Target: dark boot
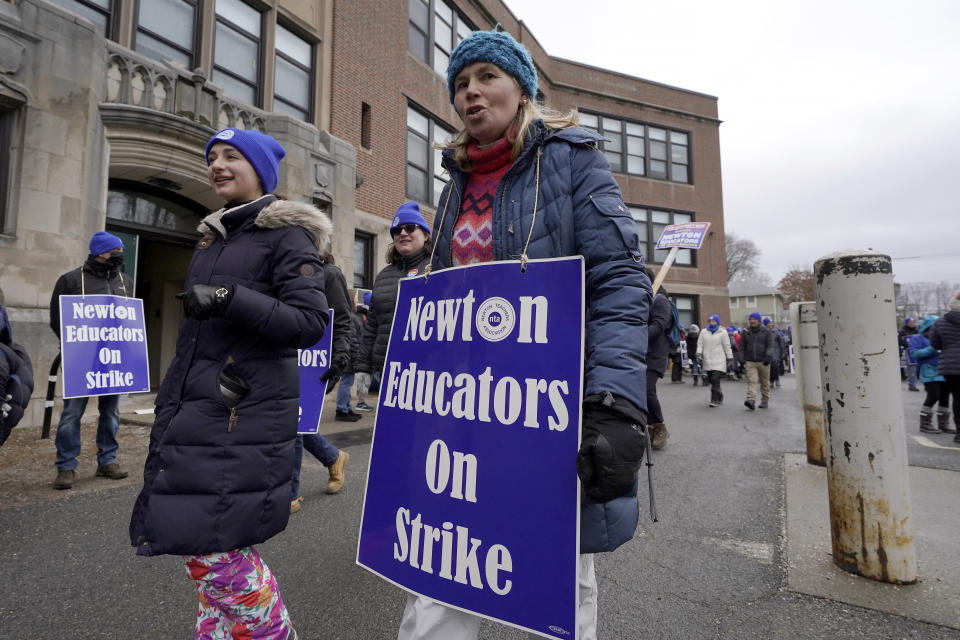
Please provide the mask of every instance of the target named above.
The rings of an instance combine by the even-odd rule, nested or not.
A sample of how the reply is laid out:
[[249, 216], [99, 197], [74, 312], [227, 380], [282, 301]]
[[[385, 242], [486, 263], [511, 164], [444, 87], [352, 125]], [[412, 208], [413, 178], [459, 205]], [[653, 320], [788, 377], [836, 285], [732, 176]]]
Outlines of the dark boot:
[[694, 375], [693, 378], [693, 386], [698, 386], [699, 377], [698, 375]]
[[932, 433], [941, 433], [940, 429], [933, 425], [933, 413], [932, 408], [923, 406], [920, 411], [920, 424], [919, 428], [921, 432]]
[[648, 432], [649, 432], [651, 445], [653, 449], [661, 449], [666, 446], [669, 435], [664, 422], [654, 423], [649, 425]]
[[945, 433], [957, 433], [957, 428], [950, 426], [950, 412], [949, 408], [940, 407], [937, 412], [938, 422], [938, 426], [941, 431]]
[[716, 390], [711, 389], [711, 397], [709, 405], [711, 407], [716, 407], [720, 405], [719, 395]]

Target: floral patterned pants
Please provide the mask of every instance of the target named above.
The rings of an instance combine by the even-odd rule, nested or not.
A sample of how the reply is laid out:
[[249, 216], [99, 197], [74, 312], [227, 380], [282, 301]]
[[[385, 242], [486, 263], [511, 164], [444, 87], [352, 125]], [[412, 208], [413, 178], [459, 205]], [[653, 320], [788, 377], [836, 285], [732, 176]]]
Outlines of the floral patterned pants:
[[272, 573], [254, 548], [246, 547], [232, 551], [184, 557], [188, 576], [196, 582], [199, 604], [197, 621], [194, 636], [195, 640], [285, 640], [294, 638], [291, 623]]

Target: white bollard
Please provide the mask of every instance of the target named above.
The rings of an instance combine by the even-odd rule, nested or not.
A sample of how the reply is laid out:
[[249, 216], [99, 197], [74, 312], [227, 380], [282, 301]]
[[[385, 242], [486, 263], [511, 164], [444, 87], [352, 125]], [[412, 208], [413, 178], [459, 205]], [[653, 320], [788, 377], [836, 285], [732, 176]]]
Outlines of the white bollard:
[[824, 404], [826, 415], [828, 488], [834, 564], [848, 571], [883, 582], [904, 584], [916, 582], [916, 559], [907, 470], [907, 455], [899, 372], [897, 336], [891, 257], [871, 251], [848, 251], [828, 255], [816, 262], [814, 270], [817, 281], [817, 311]]
[[795, 302], [790, 305], [791, 322], [794, 329], [793, 334], [796, 364], [798, 400], [804, 414], [806, 438], [807, 458], [809, 463], [821, 466], [826, 465], [823, 399], [821, 381], [819, 339], [817, 327], [816, 302]]

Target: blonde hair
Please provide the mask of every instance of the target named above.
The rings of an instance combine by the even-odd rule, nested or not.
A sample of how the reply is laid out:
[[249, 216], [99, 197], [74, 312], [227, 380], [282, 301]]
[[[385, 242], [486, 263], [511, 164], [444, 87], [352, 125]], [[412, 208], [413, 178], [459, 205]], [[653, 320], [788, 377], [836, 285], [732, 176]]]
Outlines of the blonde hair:
[[[515, 160], [523, 150], [531, 124], [538, 119], [542, 119], [545, 125], [551, 129], [560, 129], [578, 126], [578, 111], [574, 109], [564, 114], [546, 107], [541, 108], [526, 95], [526, 100], [520, 102], [516, 116], [506, 128], [506, 136], [512, 141], [511, 160]], [[436, 146], [441, 149], [453, 149], [453, 158], [461, 170], [468, 173], [472, 171], [472, 166], [467, 153], [467, 149], [474, 141], [463, 128], [450, 142]], [[510, 138], [512, 131], [517, 131], [515, 138]]]

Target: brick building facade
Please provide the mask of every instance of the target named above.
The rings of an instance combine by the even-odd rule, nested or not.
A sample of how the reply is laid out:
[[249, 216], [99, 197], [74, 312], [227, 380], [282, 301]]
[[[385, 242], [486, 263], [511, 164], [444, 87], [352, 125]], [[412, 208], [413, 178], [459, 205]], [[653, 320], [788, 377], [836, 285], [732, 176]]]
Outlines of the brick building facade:
[[358, 176], [354, 284], [365, 287], [382, 264], [382, 255], [390, 240], [385, 228], [393, 211], [404, 200], [418, 200], [429, 218], [444, 180], [433, 145], [460, 127], [460, 120], [449, 103], [445, 79], [446, 57], [462, 36], [474, 29], [489, 29], [498, 23], [529, 49], [539, 71], [542, 103], [558, 111], [579, 110], [581, 125], [600, 130], [609, 141], [604, 145], [620, 187], [647, 244], [644, 254], [655, 270], [664, 255], [652, 250], [663, 224], [693, 220], [712, 222], [710, 234], [700, 252], [681, 252], [665, 283], [677, 302], [685, 325], [718, 312], [726, 320], [728, 312], [717, 98], [549, 56], [529, 30], [498, 0], [411, 0], [404, 4], [382, 0], [356, 0], [334, 3], [333, 57], [330, 132], [356, 146]]
[[[654, 265], [663, 258], [651, 250], [663, 224], [691, 220], [712, 222], [711, 234], [697, 255], [682, 252], [666, 283], [686, 322], [728, 312], [716, 98], [551, 57], [501, 0], [0, 0], [0, 288], [17, 338], [31, 353], [40, 380], [60, 348], [49, 327], [48, 302], [58, 275], [82, 264], [91, 234], [104, 228], [123, 237], [127, 246], [127, 267], [145, 304], [152, 385], [157, 387], [172, 356], [181, 313], [173, 294], [181, 289], [201, 217], [217, 204], [208, 187], [201, 152], [210, 134], [223, 127], [255, 128], [275, 136], [288, 151], [280, 170], [278, 192], [324, 208], [334, 221], [333, 255], [355, 288], [368, 288], [384, 261], [391, 215], [404, 200], [418, 200], [429, 218], [446, 178], [433, 145], [458, 130], [460, 122], [448, 99], [445, 83], [446, 59], [459, 40], [474, 29], [491, 29], [497, 22], [529, 48], [539, 70], [542, 102], [557, 110], [579, 109], [581, 124], [603, 132], [605, 150], [646, 244], [644, 253]], [[44, 413], [40, 389], [23, 424], [37, 424]]]

